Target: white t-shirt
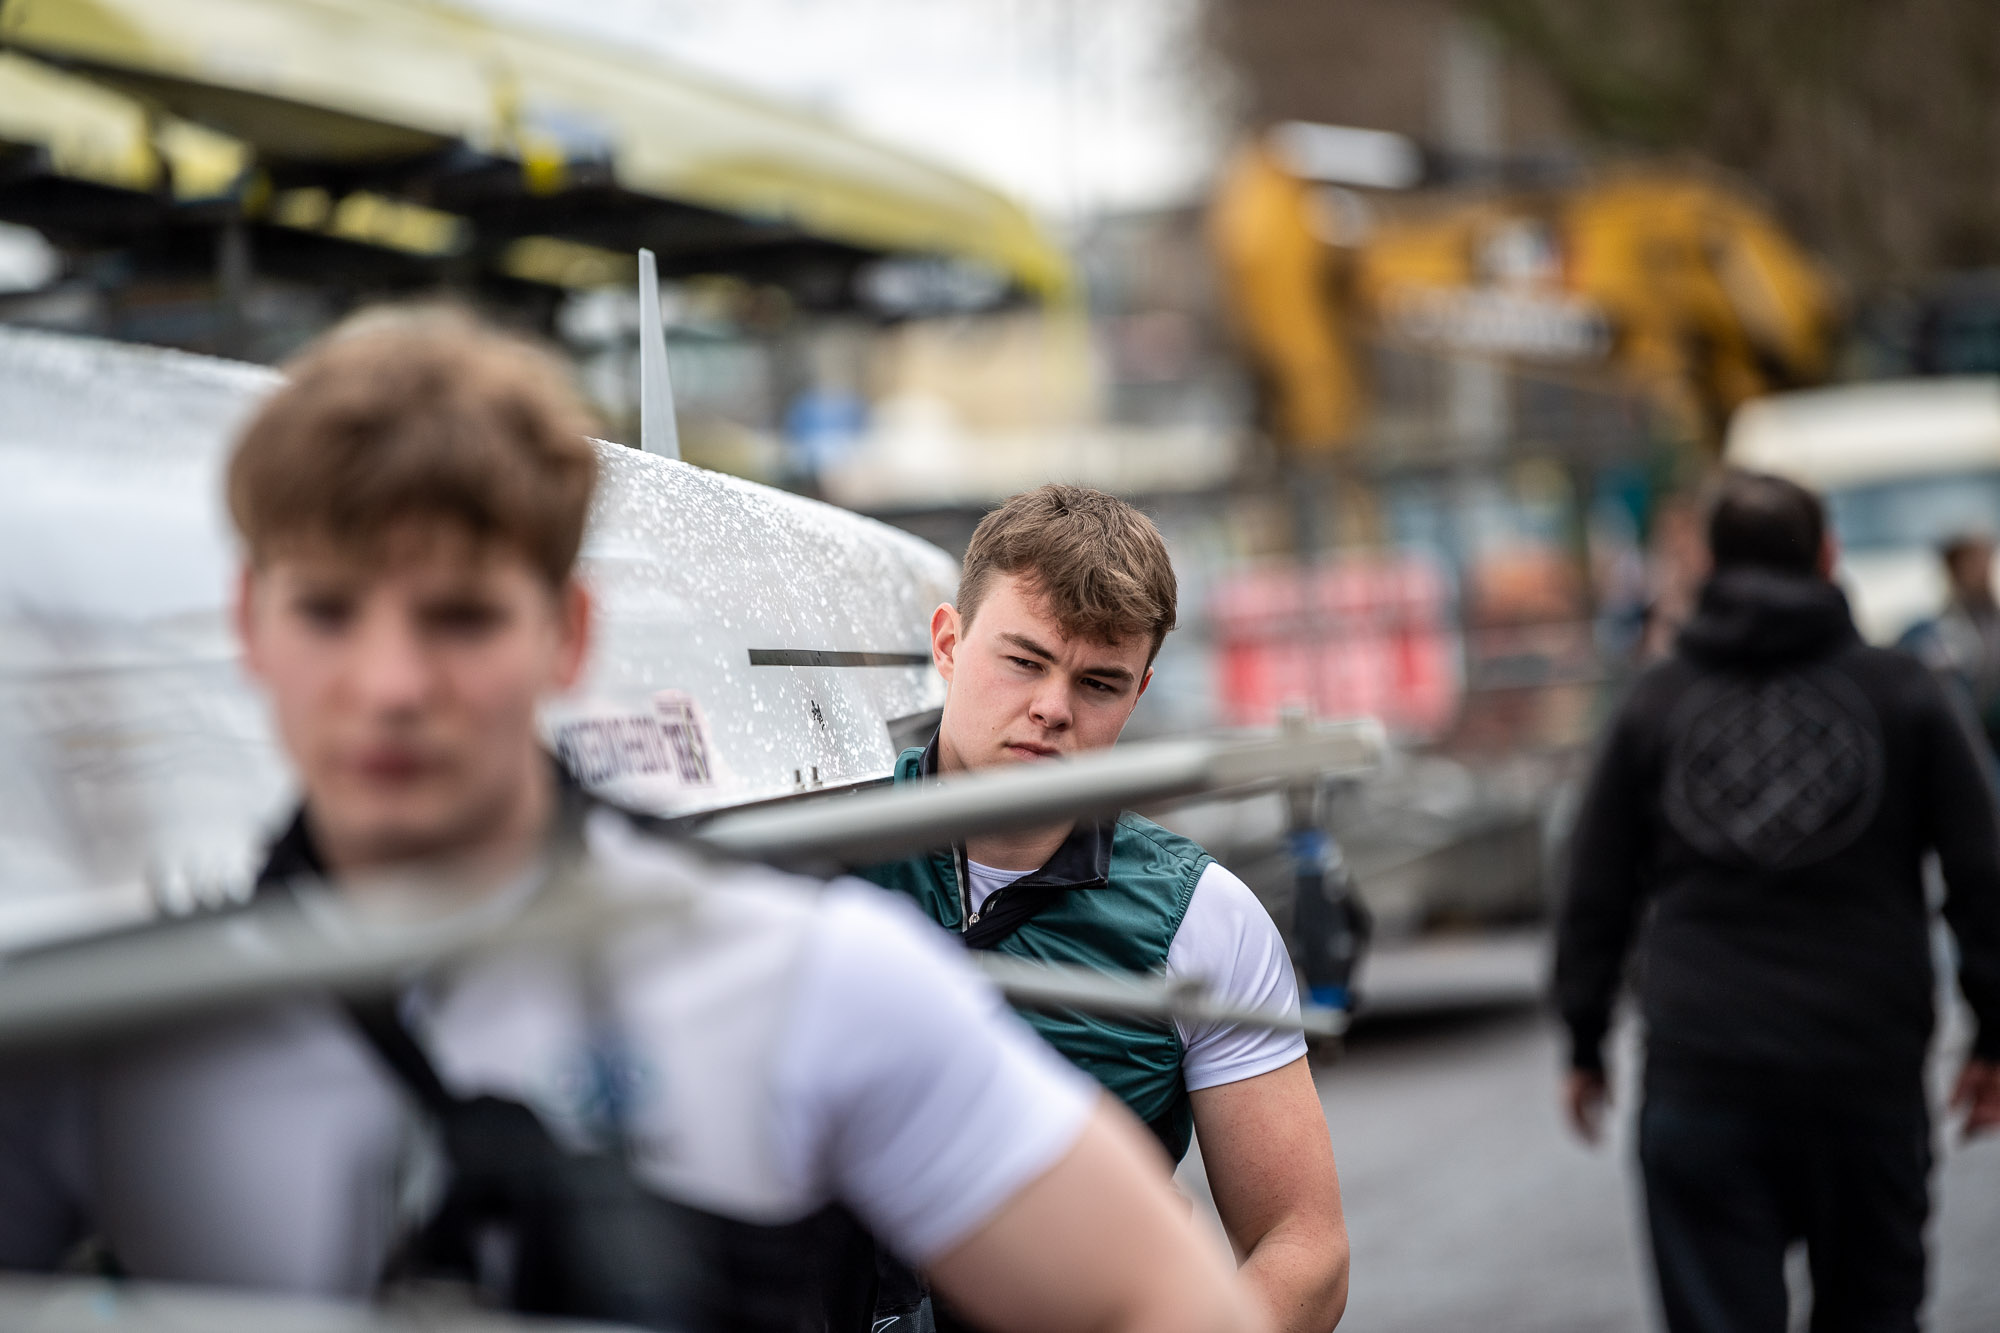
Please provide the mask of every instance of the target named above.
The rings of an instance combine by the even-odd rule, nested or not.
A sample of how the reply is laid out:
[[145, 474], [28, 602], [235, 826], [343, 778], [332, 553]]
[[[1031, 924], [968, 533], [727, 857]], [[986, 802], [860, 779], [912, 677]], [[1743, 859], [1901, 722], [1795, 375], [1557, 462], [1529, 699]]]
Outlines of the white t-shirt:
[[[695, 889], [688, 912], [626, 930], [603, 954], [603, 989], [619, 1042], [611, 1067], [627, 1104], [626, 1129], [641, 1180], [677, 1201], [754, 1223], [788, 1223], [838, 1199], [900, 1255], [924, 1264], [969, 1234], [1073, 1145], [1099, 1090], [1045, 1048], [913, 907], [867, 885], [821, 886], [760, 868], [704, 864], [600, 811], [586, 829], [594, 863], [615, 893]], [[0, 1267], [46, 1268], [92, 1228], [136, 1277], [336, 1295], [364, 1295], [437, 1163], [406, 1097], [332, 1002], [306, 996], [257, 1005], [98, 1052], [0, 1069]], [[560, 1139], [586, 1138], [606, 1066], [574, 962], [525, 949], [472, 963], [405, 996], [405, 1021], [455, 1093], [504, 1095], [530, 1104]]]
[[[1269, 915], [1246, 884], [1219, 864], [1211, 862], [1199, 879], [1168, 952], [1166, 972], [1169, 977], [1202, 979], [1218, 999], [1243, 1008], [1299, 1012], [1298, 990], [1284, 942]], [[1190, 1091], [1237, 1082], [1282, 1067], [1307, 1053], [1301, 1033], [1214, 1023], [1192, 1025], [1176, 1019], [1176, 1028], [1184, 1049], [1183, 1076]], [[992, 893], [1031, 873], [993, 867], [967, 860], [971, 907], [976, 913]]]

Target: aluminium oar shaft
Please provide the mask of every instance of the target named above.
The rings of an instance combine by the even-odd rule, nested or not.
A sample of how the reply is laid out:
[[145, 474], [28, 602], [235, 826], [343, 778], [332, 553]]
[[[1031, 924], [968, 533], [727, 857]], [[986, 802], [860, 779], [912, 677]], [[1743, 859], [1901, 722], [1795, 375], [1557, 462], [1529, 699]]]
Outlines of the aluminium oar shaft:
[[[468, 929], [422, 929], [356, 934], [329, 930], [285, 897], [237, 913], [189, 919], [40, 950], [0, 966], [0, 1047], [77, 1038], [156, 1023], [235, 1004], [321, 991], [360, 995], [392, 990], [414, 971], [497, 949], [534, 945], [576, 947], [640, 923], [685, 914], [698, 894], [724, 889], [609, 899], [602, 896], [533, 908], [505, 924]], [[1336, 1037], [1345, 1028], [1345, 1014], [1310, 1007], [1301, 1013], [1245, 1009], [1218, 1001], [1199, 983], [973, 953], [969, 959], [1016, 1005], [1200, 1022], [1222, 1022]]]
[[1157, 977], [1103, 972], [1075, 966], [1048, 964], [982, 952], [971, 955], [978, 968], [1018, 1007], [1037, 1009], [1064, 1009], [1103, 1014], [1182, 1020], [1192, 1023], [1221, 1023], [1274, 1030], [1299, 1031], [1314, 1037], [1338, 1037], [1346, 1031], [1349, 1016], [1342, 1010], [1307, 1005], [1297, 1012], [1245, 1008], [1216, 1000], [1203, 984]]
[[860, 865], [925, 851], [976, 836], [1035, 827], [1056, 820], [1104, 816], [1195, 795], [1227, 792], [1268, 784], [1356, 774], [1379, 764], [1385, 746], [1380, 725], [1370, 719], [1324, 726], [1301, 737], [1272, 740], [1193, 739], [1132, 744], [1064, 760], [987, 769], [913, 789], [869, 791], [718, 815], [694, 831], [694, 840], [717, 853], [785, 865]]
[[[397, 926], [337, 923], [285, 893], [234, 912], [168, 921], [0, 957], [0, 1047], [129, 1029], [192, 1012], [282, 995], [329, 991], [358, 995], [393, 989], [414, 972], [493, 950], [531, 945], [584, 948], [630, 924], [686, 912], [704, 893], [727, 891], [671, 882], [647, 894], [548, 893], [513, 917]], [[885, 789], [722, 817], [704, 827], [695, 841], [713, 853], [790, 863], [846, 862], [899, 854], [964, 837], [1253, 783], [1359, 771], [1379, 755], [1380, 730], [1356, 724], [1278, 742], [1181, 741], [1128, 746], [1067, 761], [990, 771], [915, 790]], [[1337, 1036], [1345, 1015], [1318, 1009], [1301, 1015], [1233, 1009], [1196, 984], [974, 954], [975, 961], [1011, 999], [1026, 1007], [1055, 1007], [1197, 1021], [1223, 1021]]]

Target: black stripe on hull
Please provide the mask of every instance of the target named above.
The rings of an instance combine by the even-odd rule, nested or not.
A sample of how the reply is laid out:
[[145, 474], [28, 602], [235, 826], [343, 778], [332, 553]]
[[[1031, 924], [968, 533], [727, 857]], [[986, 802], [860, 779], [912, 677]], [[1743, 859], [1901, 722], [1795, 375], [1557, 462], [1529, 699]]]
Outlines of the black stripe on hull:
[[798, 649], [753, 649], [748, 650], [750, 665], [757, 666], [827, 667], [910, 667], [931, 665], [929, 653], [907, 653]]

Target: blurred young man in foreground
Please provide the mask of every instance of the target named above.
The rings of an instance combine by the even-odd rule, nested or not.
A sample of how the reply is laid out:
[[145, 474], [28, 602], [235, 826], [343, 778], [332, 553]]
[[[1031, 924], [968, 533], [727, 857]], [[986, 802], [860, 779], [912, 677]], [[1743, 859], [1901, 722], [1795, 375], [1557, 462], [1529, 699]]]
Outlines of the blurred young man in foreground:
[[1671, 656], [1643, 675], [1611, 722], [1580, 812], [1557, 937], [1556, 992], [1572, 1041], [1568, 1112], [1583, 1138], [1596, 1139], [1607, 1096], [1603, 1043], [1629, 951], [1638, 947], [1647, 1056], [1637, 1138], [1652, 1248], [1667, 1327], [1674, 1333], [1781, 1333], [1789, 1327], [1784, 1259], [1793, 1241], [1804, 1241], [1812, 1272], [1814, 1333], [1914, 1333], [1924, 1292], [1931, 1131], [1923, 1074], [1933, 1025], [1932, 923], [1923, 864], [1935, 852], [1948, 890], [1942, 910], [1958, 941], [1959, 979], [1977, 1024], [1955, 1093], [1969, 1136], [2000, 1125], [2000, 838], [1986, 768], [1939, 681], [1907, 654], [1865, 646], [1831, 574], [1835, 552], [1818, 497], [1778, 477], [1738, 473], [1724, 480], [1708, 521], [1713, 570]]
[[432, 316], [339, 337], [307, 355], [247, 429], [229, 471], [229, 504], [246, 544], [238, 617], [248, 667], [266, 689], [305, 798], [262, 878], [265, 894], [294, 894], [332, 930], [384, 929], [385, 876], [419, 880], [424, 914], [513, 914], [579, 864], [613, 893], [692, 892], [685, 915], [623, 930], [588, 956], [524, 948], [418, 977], [390, 1004], [274, 1001], [10, 1076], [0, 1094], [0, 1264], [47, 1269], [90, 1235], [133, 1277], [364, 1297], [389, 1273], [461, 1277], [512, 1307], [692, 1330], [865, 1330], [873, 1292], [853, 1288], [854, 1214], [991, 1329], [1235, 1330], [1257, 1322], [1162, 1180], [1130, 1118], [1042, 1050], [916, 917], [862, 886], [821, 891], [766, 870], [708, 864], [654, 840], [566, 784], [537, 742], [536, 704], [578, 678], [590, 643], [590, 600], [573, 573], [597, 470], [583, 415], [553, 363], [513, 340]]
[[[1120, 500], [1085, 488], [1051, 484], [1015, 497], [982, 521], [968, 548], [956, 603], [939, 606], [932, 620], [933, 658], [949, 689], [938, 732], [928, 748], [904, 753], [896, 776], [909, 783], [997, 765], [1051, 761], [1114, 744], [1150, 681], [1153, 660], [1176, 617], [1176, 581], [1165, 546], [1151, 520]], [[1322, 1332], [1336, 1325], [1346, 1302], [1348, 1252], [1330, 1136], [1298, 1033], [1040, 1012], [1028, 1020], [1053, 1046], [1124, 1100], [1177, 1163], [1198, 1133], [1208, 1180], [1247, 1283], [1280, 1329]], [[1298, 992], [1282, 938], [1251, 890], [1191, 842], [1129, 812], [1111, 820], [973, 839], [955, 848], [870, 869], [866, 877], [907, 894], [969, 947], [1093, 967], [1201, 978], [1225, 1000], [1256, 1010], [1298, 1005]]]

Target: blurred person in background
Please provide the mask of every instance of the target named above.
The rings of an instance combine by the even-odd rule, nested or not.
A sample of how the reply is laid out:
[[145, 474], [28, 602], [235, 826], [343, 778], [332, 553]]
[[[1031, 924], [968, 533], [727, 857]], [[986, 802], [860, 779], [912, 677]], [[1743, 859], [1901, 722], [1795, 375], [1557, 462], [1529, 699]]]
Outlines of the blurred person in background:
[[1699, 588], [1709, 572], [1709, 555], [1703, 535], [1700, 508], [1692, 496], [1676, 495], [1663, 498], [1653, 518], [1653, 533], [1647, 560], [1648, 601], [1638, 647], [1639, 660], [1647, 664], [1671, 652], [1676, 637], [1693, 613]]
[[356, 1299], [392, 1278], [461, 1280], [500, 1306], [684, 1330], [866, 1330], [875, 1293], [853, 1285], [871, 1232], [929, 1271], [941, 1291], [991, 1329], [1253, 1330], [1262, 1322], [1160, 1176], [1143, 1130], [1115, 1103], [1049, 1053], [906, 905], [859, 884], [824, 891], [766, 869], [703, 863], [569, 784], [537, 741], [537, 704], [579, 678], [591, 639], [591, 601], [573, 572], [597, 472], [586, 420], [560, 370], [536, 349], [455, 318], [406, 316], [333, 338], [305, 356], [248, 427], [229, 466], [229, 504], [246, 546], [237, 617], [248, 668], [265, 689], [304, 798], [259, 881], [263, 897], [294, 896], [309, 919], [361, 930], [473, 912], [503, 919], [584, 867], [609, 892], [690, 894], [684, 914], [625, 926], [593, 959], [524, 946], [438, 969], [377, 1004], [306, 996], [265, 1002], [7, 1071], [0, 1079], [0, 1265], [51, 1270], [91, 1237], [116, 1271], [137, 1277]]
[[1937, 617], [1920, 622], [1905, 633], [1897, 646], [1916, 655], [1960, 692], [1967, 708], [1978, 721], [1991, 753], [2000, 753], [2000, 604], [1996, 603], [1991, 577], [1996, 545], [1990, 535], [1966, 533], [1954, 537], [1940, 546], [1940, 556], [1947, 579], [1947, 604]]
[[[917, 783], [998, 765], [1051, 761], [1114, 744], [1150, 681], [1152, 663], [1176, 616], [1177, 583], [1164, 542], [1149, 518], [1113, 496], [1076, 486], [1047, 485], [1014, 497], [984, 519], [969, 543], [956, 602], [938, 607], [931, 626], [934, 663], [948, 685], [940, 726], [928, 747], [903, 753], [897, 781]], [[1063, 1012], [1029, 1014], [1028, 1020], [1053, 1046], [1126, 1102], [1177, 1164], [1197, 1134], [1216, 1206], [1252, 1290], [1278, 1327], [1303, 1333], [1334, 1328], [1346, 1304], [1348, 1250], [1329, 1132], [1299, 1035], [1220, 1024], [1173, 1023]], [[952, 849], [872, 868], [865, 877], [906, 894], [968, 947], [1100, 968], [1201, 979], [1224, 1001], [1255, 1010], [1298, 1009], [1298, 991], [1283, 938], [1248, 887], [1189, 840], [1129, 812], [1112, 819], [974, 839]]]
[[1975, 1016], [1972, 1044], [1953, 1095], [1969, 1136], [2000, 1125], [2000, 848], [1992, 792], [1973, 740], [1937, 679], [1906, 654], [1864, 646], [1830, 574], [1835, 557], [1818, 498], [1786, 480], [1737, 472], [1723, 479], [1707, 522], [1713, 569], [1671, 656], [1643, 676], [1611, 722], [1580, 813], [1557, 937], [1555, 992], [1572, 1040], [1567, 1112], [1585, 1140], [1596, 1140], [1607, 1099], [1603, 1045], [1616, 991], [1636, 938], [1646, 1047], [1638, 1152], [1659, 1293], [1673, 1333], [1781, 1333], [1788, 1328], [1784, 1257], [1791, 1242], [1804, 1240], [1813, 1277], [1813, 1330], [1914, 1330], [1924, 1293], [1931, 1133], [1923, 1079], [1935, 996], [1923, 861], [1934, 850], [1949, 888], [1943, 911], [1958, 940], [1959, 980]]

